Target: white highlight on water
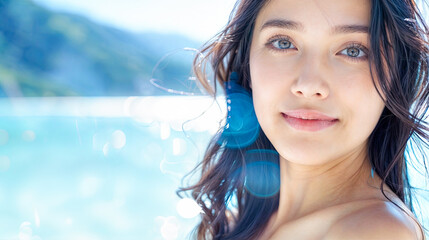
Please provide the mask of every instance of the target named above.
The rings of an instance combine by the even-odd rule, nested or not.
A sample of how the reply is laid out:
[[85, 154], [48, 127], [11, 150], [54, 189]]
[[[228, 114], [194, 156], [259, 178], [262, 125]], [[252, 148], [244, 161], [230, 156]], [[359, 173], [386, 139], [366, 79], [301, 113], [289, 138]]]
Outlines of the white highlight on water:
[[[132, 118], [137, 122], [149, 124], [153, 122], [160, 122], [167, 123], [176, 130], [181, 130], [203, 132], [207, 131], [212, 134], [219, 129], [221, 120], [225, 118], [226, 112], [226, 105], [224, 96], [217, 97], [216, 101], [210, 96], [150, 96], [148, 97], [61, 97], [39, 98], [10, 98], [0, 99], [0, 117], [4, 116], [25, 117], [39, 116], [60, 117], [107, 117], [112, 118], [127, 117]], [[5, 132], [0, 132], [0, 144], [5, 137]]]

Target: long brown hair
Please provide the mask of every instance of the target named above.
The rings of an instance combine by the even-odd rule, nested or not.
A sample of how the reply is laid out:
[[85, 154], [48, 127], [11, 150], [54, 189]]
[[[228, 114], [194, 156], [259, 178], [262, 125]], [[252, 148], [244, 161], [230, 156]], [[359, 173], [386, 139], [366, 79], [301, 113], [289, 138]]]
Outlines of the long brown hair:
[[[372, 0], [371, 17], [369, 29], [371, 51], [369, 55], [369, 60], [374, 83], [385, 102], [385, 108], [375, 128], [369, 138], [368, 151], [370, 161], [374, 170], [382, 178], [381, 190], [388, 200], [382, 185], [387, 184], [400, 199], [413, 211], [412, 198], [412, 187], [409, 183], [406, 160], [406, 150], [407, 142], [413, 142], [415, 156], [419, 156], [426, 163], [423, 147], [427, 149], [428, 127], [424, 117], [428, 109], [429, 92], [428, 85], [428, 28], [413, 0]], [[228, 138], [222, 138], [223, 128], [213, 138], [207, 149], [203, 160], [193, 171], [201, 171], [201, 176], [198, 182], [191, 186], [179, 189], [177, 194], [190, 190], [192, 196], [203, 210], [201, 223], [197, 227], [195, 233], [198, 239], [254, 239], [261, 235], [270, 217], [278, 208], [279, 198], [278, 194], [266, 197], [254, 196], [245, 186], [247, 159], [245, 155], [250, 149], [265, 149], [276, 151], [261, 129], [253, 144], [238, 148], [228, 148]], [[236, 5], [225, 28], [201, 50], [206, 57], [202, 59], [195, 59], [194, 69], [199, 79], [208, 91], [216, 95], [216, 84], [211, 88], [201, 67], [208, 61], [214, 70], [214, 79], [223, 84], [227, 81], [232, 72], [237, 72], [239, 85], [250, 92], [249, 82], [250, 78], [249, 55], [253, 29], [257, 15], [270, 0], [239, 0]], [[231, 216], [228, 209], [231, 202], [235, 202], [237, 213]]]

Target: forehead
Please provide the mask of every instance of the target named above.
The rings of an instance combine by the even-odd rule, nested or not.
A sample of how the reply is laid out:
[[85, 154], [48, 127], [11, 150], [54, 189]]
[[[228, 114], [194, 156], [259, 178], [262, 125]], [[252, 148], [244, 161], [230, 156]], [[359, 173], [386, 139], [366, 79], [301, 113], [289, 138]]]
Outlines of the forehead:
[[286, 19], [302, 23], [306, 29], [324, 29], [322, 28], [338, 25], [352, 24], [357, 25], [364, 25], [369, 26], [371, 6], [370, 0], [270, 0], [259, 13], [256, 22], [256, 27], [260, 27], [266, 21], [273, 19]]

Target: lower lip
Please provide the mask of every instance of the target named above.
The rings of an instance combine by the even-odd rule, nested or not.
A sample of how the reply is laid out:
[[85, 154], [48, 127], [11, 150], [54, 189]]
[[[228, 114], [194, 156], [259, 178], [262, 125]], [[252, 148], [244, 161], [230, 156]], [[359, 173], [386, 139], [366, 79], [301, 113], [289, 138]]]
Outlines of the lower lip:
[[292, 127], [298, 130], [314, 132], [319, 131], [332, 126], [336, 124], [338, 121], [337, 119], [333, 120], [308, 120], [297, 118], [291, 117], [285, 114], [282, 114], [287, 123]]

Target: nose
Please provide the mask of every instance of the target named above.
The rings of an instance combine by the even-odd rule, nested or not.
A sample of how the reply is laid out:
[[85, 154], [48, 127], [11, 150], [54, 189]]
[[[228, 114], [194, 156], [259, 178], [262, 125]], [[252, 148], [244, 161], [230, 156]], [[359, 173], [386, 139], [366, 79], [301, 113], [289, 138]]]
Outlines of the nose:
[[321, 100], [327, 98], [329, 94], [329, 88], [327, 83], [324, 78], [322, 62], [321, 60], [316, 60], [314, 58], [304, 62], [299, 75], [295, 80], [291, 87], [291, 91], [295, 96], [310, 99], [319, 99]]

